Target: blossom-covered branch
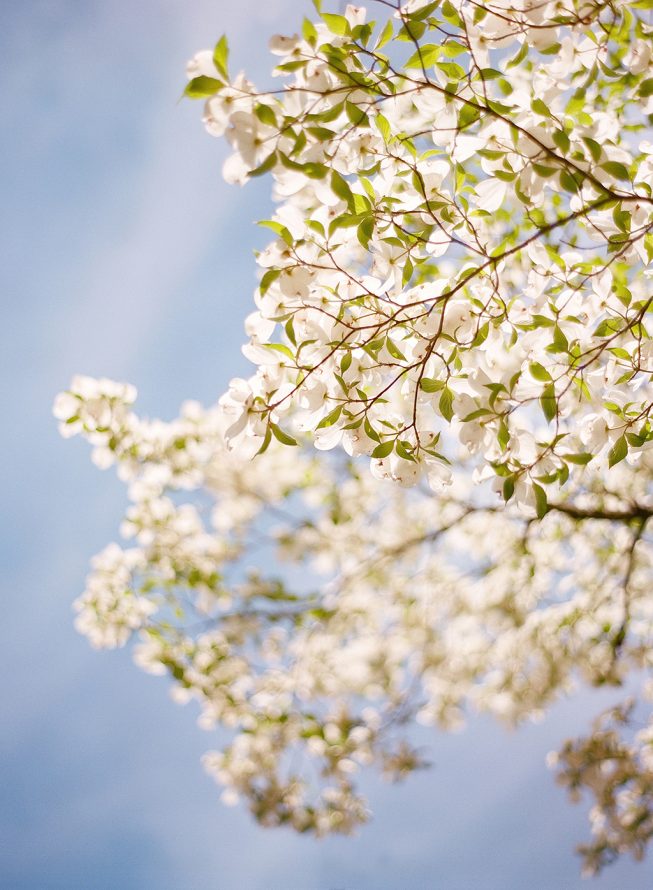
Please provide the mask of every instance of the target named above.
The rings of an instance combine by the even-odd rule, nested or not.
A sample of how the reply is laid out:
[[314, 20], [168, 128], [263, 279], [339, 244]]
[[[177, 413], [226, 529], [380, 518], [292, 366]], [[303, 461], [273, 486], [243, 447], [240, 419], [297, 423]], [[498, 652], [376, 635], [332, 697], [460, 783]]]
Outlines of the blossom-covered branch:
[[[515, 724], [536, 717], [580, 684], [618, 686], [644, 677], [641, 700], [651, 699], [653, 524], [652, 378], [653, 242], [653, 0], [476, 1], [472, 0], [372, 0], [378, 23], [361, 6], [304, 20], [299, 33], [271, 38], [280, 88], [258, 91], [243, 74], [230, 76], [226, 37], [190, 60], [186, 95], [204, 100], [204, 125], [233, 146], [223, 174], [233, 184], [268, 175], [278, 206], [265, 225], [275, 236], [256, 258], [260, 275], [243, 351], [256, 367], [250, 379], [235, 378], [213, 409], [188, 402], [173, 423], [143, 420], [134, 413], [132, 386], [78, 377], [54, 406], [64, 434], [88, 437], [99, 466], [116, 465], [132, 500], [121, 530], [131, 546], [112, 544], [95, 558], [85, 591], [76, 603], [78, 628], [98, 647], [120, 646], [137, 634], [136, 660], [144, 669], [173, 676], [176, 698], [200, 702], [202, 724], [230, 729], [231, 741], [204, 761], [230, 803], [242, 797], [260, 822], [317, 833], [350, 832], [369, 815], [355, 778], [367, 766], [399, 778], [424, 764], [411, 743], [411, 721], [453, 728], [475, 709]], [[596, 870], [625, 851], [640, 857], [652, 835], [651, 723], [631, 731], [635, 705], [622, 704], [596, 723], [586, 738], [567, 742], [557, 760], [562, 783], [594, 795], [593, 842], [582, 847], [587, 869]]]
[[[653, 541], [645, 521], [653, 510], [651, 495], [634, 504], [653, 468], [647, 452], [635, 471], [625, 461], [613, 470], [620, 495], [608, 493], [591, 465], [541, 521], [481, 497], [460, 463], [451, 485], [437, 498], [424, 486], [405, 488], [377, 480], [356, 462], [320, 459], [277, 442], [253, 461], [228, 449], [224, 436], [226, 421], [219, 407], [206, 411], [189, 402], [176, 422], [144, 421], [133, 414], [134, 389], [108, 381], [77, 378], [54, 406], [65, 434], [83, 434], [94, 446], [94, 458], [101, 467], [114, 464], [129, 487], [131, 503], [121, 530], [132, 546], [111, 545], [95, 558], [85, 591], [76, 603], [78, 628], [99, 648], [123, 645], [137, 633], [136, 661], [147, 670], [172, 676], [178, 700], [197, 699], [205, 728], [219, 723], [234, 733], [230, 745], [206, 756], [206, 766], [224, 786], [227, 802], [243, 797], [263, 825], [290, 823], [300, 831], [348, 832], [368, 817], [367, 807], [356, 790], [356, 773], [370, 765], [399, 778], [423, 764], [411, 745], [410, 720], [453, 729], [470, 709], [487, 712], [513, 724], [536, 717], [551, 703], [584, 682], [619, 685], [631, 670], [650, 670], [653, 623], [649, 587]], [[633, 836], [633, 851], [641, 845], [641, 832]]]
[[452, 437], [475, 455], [478, 477], [494, 477], [503, 496], [542, 513], [578, 465], [594, 459], [611, 465], [649, 446], [652, 367], [646, 322], [651, 306], [650, 280], [653, 251], [653, 144], [642, 137], [653, 109], [648, 3], [510, 4], [447, 3], [379, 4], [395, 12], [374, 28], [361, 8], [349, 7], [343, 16], [325, 13], [317, 24], [305, 21], [301, 36], [273, 38], [272, 50], [283, 59], [274, 72], [289, 81], [281, 91], [259, 92], [241, 75], [228, 85], [226, 43], [196, 56], [190, 65], [189, 96], [207, 95], [205, 121], [210, 133], [226, 136], [236, 151], [225, 164], [225, 177], [241, 184], [254, 175], [271, 174], [280, 206], [268, 225], [279, 236], [257, 258], [263, 272], [245, 352], [259, 367], [250, 381], [236, 381], [222, 403], [235, 420], [227, 435], [235, 448], [258, 439], [263, 448], [282, 422], [285, 436], [309, 431], [318, 449], [343, 444], [351, 454], [370, 454], [374, 473], [411, 485], [425, 475], [436, 492], [448, 483]]

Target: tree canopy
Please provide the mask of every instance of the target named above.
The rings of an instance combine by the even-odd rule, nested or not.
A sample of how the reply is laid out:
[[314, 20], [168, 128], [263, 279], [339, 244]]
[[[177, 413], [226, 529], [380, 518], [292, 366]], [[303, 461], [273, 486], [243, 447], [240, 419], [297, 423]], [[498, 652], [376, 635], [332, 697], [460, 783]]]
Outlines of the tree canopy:
[[78, 626], [97, 647], [121, 646], [137, 632], [136, 660], [144, 669], [173, 676], [178, 698], [199, 700], [204, 724], [232, 728], [232, 744], [205, 757], [228, 802], [244, 798], [259, 821], [322, 834], [351, 831], [369, 815], [356, 786], [356, 772], [370, 765], [398, 778], [423, 765], [411, 742], [411, 721], [451, 728], [477, 709], [514, 724], [535, 717], [583, 683], [641, 689], [599, 718], [584, 737], [566, 742], [557, 757], [558, 778], [573, 793], [590, 792], [592, 839], [580, 848], [591, 873], [626, 851], [640, 858], [653, 834], [653, 730], [644, 705], [651, 698], [653, 454], [653, 344], [648, 328], [653, 307], [653, 1], [551, 0], [372, 1], [377, 23], [360, 6], [303, 20], [299, 34], [271, 38], [280, 88], [260, 91], [242, 74], [230, 74], [226, 37], [189, 61], [187, 96], [204, 100], [204, 124], [233, 147], [223, 174], [233, 184], [268, 175], [278, 205], [264, 224], [275, 236], [256, 258], [260, 273], [243, 352], [257, 368], [249, 379], [235, 378], [217, 405], [207, 410], [190, 401], [171, 424], [139, 418], [132, 410], [136, 392], [130, 385], [78, 377], [54, 405], [64, 435], [86, 435], [101, 467], [116, 463], [132, 499], [121, 532], [133, 545], [111, 545], [97, 556], [78, 607]]

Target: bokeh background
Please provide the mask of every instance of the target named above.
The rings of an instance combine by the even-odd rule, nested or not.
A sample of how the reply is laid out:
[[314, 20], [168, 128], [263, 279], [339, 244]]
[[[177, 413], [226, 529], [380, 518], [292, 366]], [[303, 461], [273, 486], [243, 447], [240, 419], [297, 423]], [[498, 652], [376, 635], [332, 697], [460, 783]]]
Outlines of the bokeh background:
[[457, 736], [424, 735], [434, 767], [395, 788], [370, 777], [367, 783], [375, 820], [355, 838], [320, 841], [256, 827], [241, 809], [226, 809], [198, 759], [216, 740], [196, 727], [193, 708], [171, 703], [167, 681], [145, 675], [132, 665], [128, 650], [96, 654], [72, 627], [71, 602], [82, 589], [90, 556], [116, 537], [126, 493], [112, 475], [93, 468], [84, 442], [60, 440], [50, 410], [53, 397], [75, 373], [107, 376], [137, 384], [141, 412], [170, 419], [186, 397], [212, 403], [233, 375], [248, 370], [239, 348], [255, 280], [252, 250], [265, 239], [252, 222], [269, 214], [268, 183], [256, 181], [243, 190], [224, 185], [219, 172], [226, 148], [202, 132], [200, 103], [179, 102], [186, 58], [228, 32], [234, 70], [244, 67], [259, 84], [267, 81], [269, 34], [294, 31], [312, 9], [309, 0], [4, 0], [0, 45], [3, 202], [2, 322], [2, 507], [0, 543], [3, 587], [0, 656], [0, 886], [5, 890], [428, 890], [575, 890], [643, 890], [652, 886], [650, 864], [619, 863], [596, 881], [581, 882], [573, 845], [587, 835], [586, 808], [570, 805], [544, 765], [544, 756], [567, 736], [583, 730], [592, 714], [615, 697], [590, 693], [558, 706], [544, 723], [511, 734], [482, 719]]

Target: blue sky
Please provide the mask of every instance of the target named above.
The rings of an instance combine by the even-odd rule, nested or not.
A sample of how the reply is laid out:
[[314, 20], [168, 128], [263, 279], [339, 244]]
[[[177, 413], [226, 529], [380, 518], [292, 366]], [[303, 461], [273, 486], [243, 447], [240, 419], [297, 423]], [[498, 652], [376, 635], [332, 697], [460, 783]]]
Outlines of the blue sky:
[[435, 768], [396, 788], [368, 782], [375, 820], [354, 839], [321, 841], [257, 828], [241, 810], [224, 808], [198, 757], [216, 741], [196, 727], [194, 712], [171, 703], [166, 682], [139, 673], [126, 651], [96, 654], [72, 628], [71, 602], [82, 589], [90, 556], [116, 537], [125, 491], [112, 475], [93, 468], [83, 443], [59, 440], [50, 412], [51, 400], [75, 373], [104, 375], [136, 383], [143, 412], [170, 418], [185, 397], [211, 403], [233, 375], [247, 368], [239, 349], [254, 282], [252, 250], [263, 238], [251, 222], [267, 214], [267, 183], [259, 181], [241, 191], [221, 183], [220, 168], [225, 148], [202, 132], [199, 104], [178, 102], [186, 58], [227, 31], [235, 64], [262, 80], [268, 64], [266, 37], [276, 31], [293, 31], [311, 7], [307, 0], [192, 0], [104, 0], [28, 0], [6, 6], [0, 42], [4, 89], [0, 92], [3, 163], [2, 378], [4, 508], [0, 538], [4, 591], [0, 654], [2, 723], [0, 738], [0, 886], [5, 890], [355, 890], [489, 890], [593, 887], [636, 890], [650, 887], [650, 867], [623, 862], [594, 882], [581, 882], [572, 846], [587, 834], [584, 809], [570, 806], [544, 766], [544, 755], [568, 735], [580, 730], [609, 697], [590, 695], [559, 706], [545, 723], [512, 735], [483, 720], [457, 736], [424, 735]]

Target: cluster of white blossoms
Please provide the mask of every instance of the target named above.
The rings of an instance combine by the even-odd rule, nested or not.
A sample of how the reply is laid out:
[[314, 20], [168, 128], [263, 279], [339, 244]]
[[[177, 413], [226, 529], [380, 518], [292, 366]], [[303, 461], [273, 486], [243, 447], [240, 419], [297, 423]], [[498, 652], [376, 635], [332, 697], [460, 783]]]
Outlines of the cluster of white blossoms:
[[[651, 806], [651, 796], [653, 792], [653, 721], [633, 733], [635, 701], [629, 700], [607, 711], [596, 720], [589, 737], [567, 742], [559, 754], [551, 755], [551, 766], [559, 768], [559, 782], [568, 788], [573, 799], [579, 799], [581, 789], [589, 788], [596, 802], [590, 813], [594, 843], [578, 847], [584, 858], [584, 871], [586, 875], [593, 875], [604, 865], [613, 861], [625, 850], [630, 850], [638, 860], [644, 857], [653, 832], [653, 812]], [[624, 729], [628, 730], [632, 740], [624, 737]]]
[[[144, 669], [173, 677], [176, 698], [199, 702], [202, 726], [229, 729], [231, 742], [206, 756], [206, 767], [224, 787], [225, 802], [244, 799], [258, 820], [320, 834], [351, 831], [369, 815], [355, 778], [367, 766], [398, 778], [423, 765], [411, 742], [411, 721], [455, 729], [473, 709], [515, 724], [535, 717], [579, 685], [629, 687], [653, 668], [652, 406], [653, 342], [648, 330], [653, 303], [652, 0], [566, 0], [477, 3], [472, 0], [377, 2], [383, 21], [370, 23], [362, 6], [304, 21], [300, 35], [272, 38], [281, 88], [260, 92], [241, 74], [229, 77], [226, 39], [189, 62], [187, 95], [205, 99], [206, 128], [233, 146], [223, 173], [234, 184], [268, 173], [274, 182], [273, 241], [256, 256], [260, 275], [244, 353], [257, 367], [251, 379], [235, 379], [213, 409], [188, 402], [173, 423], [143, 420], [133, 412], [133, 387], [77, 377], [55, 405], [63, 435], [85, 435], [101, 468], [115, 463], [131, 499], [121, 531], [129, 546], [113, 544], [97, 557], [78, 607], [78, 626], [96, 646], [120, 646], [137, 634], [136, 660]], [[557, 759], [561, 782], [594, 795], [593, 840], [583, 848], [587, 869], [596, 870], [626, 850], [640, 857], [653, 834], [653, 728], [635, 729], [626, 704], [595, 725], [587, 738], [568, 742]]]
[[[222, 726], [234, 735], [229, 745], [206, 756], [205, 766], [223, 786], [226, 803], [244, 799], [263, 825], [289, 824], [301, 832], [349, 832], [369, 814], [355, 786], [357, 772], [370, 766], [398, 778], [423, 765], [411, 742], [410, 722], [458, 728], [469, 710], [490, 713], [511, 724], [538, 718], [549, 704], [583, 683], [618, 686], [631, 671], [649, 671], [653, 665], [653, 603], [650, 596], [653, 540], [645, 525], [653, 512], [653, 493], [641, 496], [653, 479], [653, 455], [646, 451], [635, 469], [625, 461], [612, 470], [616, 494], [606, 492], [602, 475], [590, 463], [541, 521], [480, 495], [463, 460], [456, 464], [451, 485], [436, 498], [426, 485], [407, 488], [376, 480], [360, 462], [324, 458], [277, 442], [254, 461], [226, 447], [224, 412], [187, 403], [177, 421], [145, 421], [132, 412], [133, 390], [108, 381], [76, 378], [54, 407], [64, 433], [75, 431], [90, 440], [101, 467], [113, 462], [129, 489], [130, 503], [121, 530], [129, 545], [110, 544], [94, 561], [85, 591], [76, 603], [78, 628], [98, 647], [115, 647], [137, 635], [136, 661], [144, 670], [173, 677], [176, 699], [199, 702], [202, 727]], [[596, 813], [607, 813], [619, 830], [587, 847], [588, 861], [599, 865], [627, 848], [638, 854], [653, 830], [653, 785], [638, 791], [637, 805], [647, 817], [634, 824], [631, 811], [597, 795]], [[604, 736], [599, 727], [590, 741], [569, 742], [561, 757], [563, 781], [596, 790], [596, 776], [610, 775], [610, 750], [603, 745], [605, 775], [595, 757]], [[644, 757], [650, 770], [652, 729], [640, 734], [633, 758]], [[646, 770], [631, 769], [621, 787], [625, 798], [641, 786]]]
[[242, 75], [228, 81], [226, 42], [196, 55], [189, 65], [189, 96], [207, 96], [204, 119], [209, 133], [225, 136], [235, 150], [224, 166], [226, 180], [243, 184], [251, 176], [270, 173], [279, 205], [268, 225], [277, 236], [256, 258], [262, 273], [245, 353], [259, 368], [249, 381], [235, 380], [221, 404], [233, 421], [226, 434], [232, 448], [258, 448], [279, 422], [289, 434], [308, 433], [319, 450], [341, 445], [351, 454], [371, 455], [373, 474], [411, 486], [424, 477], [436, 493], [450, 481], [451, 437], [476, 458], [477, 479], [493, 478], [505, 497], [541, 511], [579, 463], [637, 461], [653, 437], [649, 421], [653, 351], [647, 332], [653, 270], [653, 145], [645, 128], [653, 113], [650, 2], [490, 3], [445, 0], [441, 3], [410, 2], [375, 29], [360, 6], [304, 24], [301, 35], [272, 38], [271, 49], [281, 60], [274, 73], [287, 81], [281, 90], [260, 92]]

